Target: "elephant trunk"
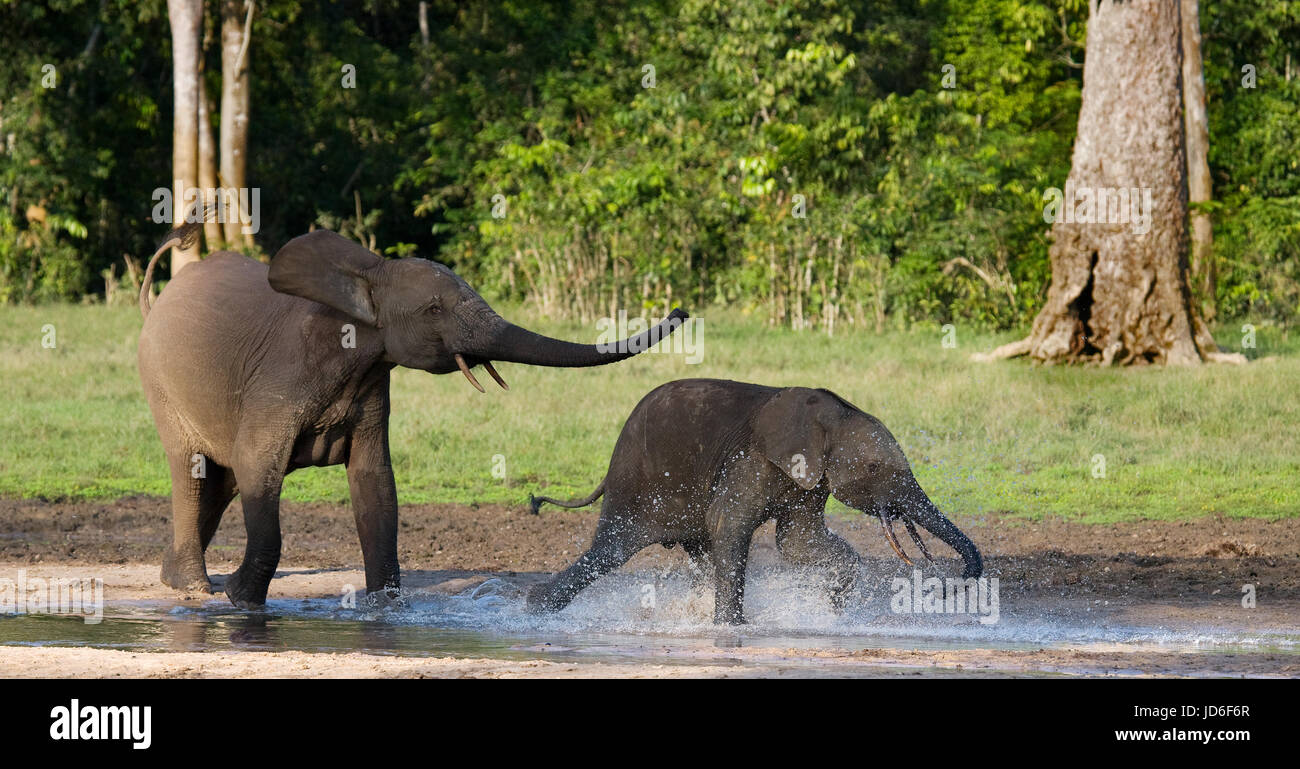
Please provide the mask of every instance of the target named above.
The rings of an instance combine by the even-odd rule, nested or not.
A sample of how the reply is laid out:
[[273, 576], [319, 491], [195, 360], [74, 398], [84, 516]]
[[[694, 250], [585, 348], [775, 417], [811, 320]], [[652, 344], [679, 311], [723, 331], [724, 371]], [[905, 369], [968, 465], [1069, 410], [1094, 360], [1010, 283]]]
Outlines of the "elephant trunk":
[[590, 367], [621, 361], [647, 349], [676, 330], [690, 316], [680, 309], [674, 309], [670, 315], [654, 327], [633, 337], [618, 342], [594, 345], [579, 344], [550, 338], [501, 320], [484, 343], [477, 349], [466, 350], [475, 359], [500, 361], [552, 367]]
[[925, 497], [921, 503], [909, 507], [905, 515], [945, 543], [960, 555], [964, 562], [963, 579], [979, 578], [983, 571], [982, 557], [973, 542], [949, 520]]

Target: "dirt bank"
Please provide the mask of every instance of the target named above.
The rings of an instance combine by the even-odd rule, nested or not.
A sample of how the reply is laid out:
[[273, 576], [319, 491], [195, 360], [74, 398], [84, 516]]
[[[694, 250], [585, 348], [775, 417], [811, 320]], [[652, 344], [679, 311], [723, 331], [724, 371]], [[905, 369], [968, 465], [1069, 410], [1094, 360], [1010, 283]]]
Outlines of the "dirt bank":
[[[1192, 521], [1089, 525], [1055, 520], [1035, 522], [1005, 516], [988, 516], [978, 520], [957, 520], [985, 554], [987, 575], [1001, 577], [1003, 590], [1043, 591], [1057, 588], [1075, 594], [1139, 595], [1145, 600], [1206, 600], [1222, 595], [1235, 602], [1243, 584], [1255, 584], [1259, 595], [1300, 601], [1300, 518], [1278, 520], [1205, 518]], [[595, 510], [551, 512], [533, 516], [522, 506], [425, 504], [402, 506], [398, 554], [405, 570], [439, 571], [552, 572], [566, 567], [586, 548], [598, 517]], [[0, 563], [62, 565], [158, 564], [170, 534], [170, 504], [165, 498], [135, 497], [113, 502], [60, 502], [0, 499]], [[282, 566], [321, 569], [360, 568], [361, 555], [351, 511], [343, 505], [284, 503], [281, 517], [284, 534]], [[893, 556], [874, 519], [864, 517], [831, 517], [829, 525], [882, 570], [906, 574], [909, 570]], [[215, 575], [232, 571], [242, 559], [244, 538], [238, 501], [229, 510], [208, 553], [209, 571]], [[681, 551], [655, 547], [643, 552], [628, 567], [680, 564]], [[772, 524], [767, 524], [754, 539], [757, 552], [774, 549]], [[937, 557], [952, 557], [940, 543], [930, 541]]]
[[[988, 576], [1000, 578], [1003, 607], [1022, 618], [1070, 615], [1071, 619], [1163, 628], [1225, 627], [1247, 634], [1256, 630], [1300, 632], [1300, 518], [1275, 521], [1225, 519], [1095, 525], [991, 516], [958, 522], [984, 552]], [[973, 675], [1085, 675], [1300, 676], [1300, 655], [1263, 649], [1248, 653], [1195, 653], [1083, 643], [1074, 647], [962, 650], [771, 648], [761, 640], [726, 652], [669, 642], [635, 662], [558, 659], [552, 649], [523, 650], [537, 659], [417, 658], [368, 653], [328, 654], [296, 651], [144, 652], [58, 648], [0, 648], [0, 675], [235, 677], [295, 676], [662, 677]], [[23, 568], [35, 576], [102, 577], [107, 601], [185, 600], [157, 582], [158, 562], [169, 535], [169, 503], [166, 499], [138, 497], [110, 503], [0, 500], [0, 578]], [[526, 586], [571, 563], [586, 546], [596, 521], [596, 511], [547, 512], [534, 517], [520, 506], [409, 505], [402, 508], [399, 544], [406, 590], [455, 595], [494, 576]], [[284, 560], [271, 589], [271, 598], [337, 598], [341, 585], [365, 583], [351, 511], [339, 504], [284, 504]], [[830, 524], [864, 556], [872, 573], [905, 576], [912, 571], [894, 557], [873, 519], [832, 517]], [[209, 568], [218, 586], [243, 557], [242, 521], [237, 503], [229, 512], [209, 552]], [[685, 563], [680, 549], [651, 548], [635, 558], [626, 569], [671, 568]], [[776, 559], [771, 524], [756, 536], [754, 562]], [[960, 562], [937, 542], [938, 573], [957, 574]], [[1257, 607], [1242, 607], [1242, 586], [1254, 585]]]

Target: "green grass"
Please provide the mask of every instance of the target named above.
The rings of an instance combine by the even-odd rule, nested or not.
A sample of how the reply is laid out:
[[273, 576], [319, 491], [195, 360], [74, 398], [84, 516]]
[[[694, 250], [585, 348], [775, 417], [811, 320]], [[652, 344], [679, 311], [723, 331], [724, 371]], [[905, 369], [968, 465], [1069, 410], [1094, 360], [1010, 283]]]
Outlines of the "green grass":
[[[683, 377], [722, 377], [770, 384], [827, 386], [882, 420], [898, 436], [922, 484], [942, 508], [961, 515], [1007, 512], [1028, 517], [1061, 516], [1097, 522], [1143, 518], [1172, 519], [1214, 515], [1277, 518], [1300, 514], [1300, 335], [1261, 327], [1254, 362], [1245, 367], [1207, 366], [1183, 370], [1040, 367], [1021, 361], [975, 364], [967, 356], [1015, 337], [957, 329], [957, 349], [944, 349], [938, 328], [875, 335], [849, 332], [835, 335], [764, 328], [734, 313], [702, 312], [703, 363], [689, 366], [680, 355], [650, 354], [604, 369], [566, 370], [500, 365], [513, 390], [478, 394], [458, 375], [440, 377], [399, 369], [394, 376], [391, 445], [401, 500], [522, 503], [530, 492], [544, 487], [551, 494], [585, 494], [601, 479], [615, 438], [629, 411], [646, 392], [662, 382]], [[134, 307], [56, 305], [0, 308], [0, 492], [10, 497], [103, 498], [170, 491], [165, 462], [135, 371], [135, 342], [141, 322]], [[285, 495], [294, 500], [346, 501], [348, 492], [343, 469], [300, 470], [286, 481]], [[595, 327], [544, 322], [514, 312], [505, 314], [546, 333], [594, 341]], [[56, 326], [57, 348], [42, 349], [42, 326]], [[506, 480], [493, 478], [493, 456], [505, 457]], [[1093, 456], [1105, 456], [1105, 478], [1093, 478]]]

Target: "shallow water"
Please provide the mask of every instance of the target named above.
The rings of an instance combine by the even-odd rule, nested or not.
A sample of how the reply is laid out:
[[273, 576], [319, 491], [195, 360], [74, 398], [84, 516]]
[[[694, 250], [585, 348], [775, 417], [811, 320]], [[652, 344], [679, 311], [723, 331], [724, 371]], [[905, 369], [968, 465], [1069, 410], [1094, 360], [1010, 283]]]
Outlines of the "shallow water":
[[[102, 624], [87, 624], [79, 616], [0, 615], [0, 645], [81, 646], [148, 651], [270, 651], [359, 652], [419, 656], [487, 657], [506, 660], [568, 657], [591, 661], [653, 660], [655, 664], [739, 664], [727, 650], [742, 647], [809, 650], [901, 649], [939, 651], [966, 649], [1019, 650], [1060, 649], [1300, 655], [1300, 631], [1294, 628], [1258, 628], [1174, 620], [1154, 626], [1132, 622], [1141, 611], [1121, 611], [1101, 601], [1080, 601], [1043, 607], [1011, 605], [1003, 599], [997, 623], [983, 624], [973, 614], [894, 614], [888, 590], [858, 591], [844, 612], [833, 611], [816, 577], [776, 567], [750, 573], [745, 600], [749, 624], [736, 630], [712, 624], [712, 588], [680, 572], [611, 574], [586, 590], [562, 613], [543, 617], [525, 612], [522, 589], [508, 577], [494, 578], [455, 594], [413, 590], [391, 605], [346, 607], [337, 599], [271, 600], [264, 612], [237, 611], [220, 596], [204, 601], [113, 601], [105, 607]], [[816, 660], [795, 657], [782, 664], [816, 664]]]

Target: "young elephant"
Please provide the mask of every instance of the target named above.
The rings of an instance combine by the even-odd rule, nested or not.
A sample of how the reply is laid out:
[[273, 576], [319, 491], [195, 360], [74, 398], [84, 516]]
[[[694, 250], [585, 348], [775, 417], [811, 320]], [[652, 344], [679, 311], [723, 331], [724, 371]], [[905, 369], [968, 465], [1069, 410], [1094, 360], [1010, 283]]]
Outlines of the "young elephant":
[[690, 379], [667, 383], [650, 392], [634, 409], [618, 438], [604, 482], [586, 499], [563, 502], [544, 497], [529, 497], [534, 514], [543, 502], [577, 508], [605, 496], [592, 547], [569, 568], [529, 594], [530, 609], [558, 612], [592, 581], [627, 562], [637, 551], [656, 543], [671, 547], [680, 542], [693, 561], [711, 555], [716, 582], [715, 623], [743, 623], [744, 574], [752, 535], [762, 523], [777, 519], [776, 544], [783, 557], [797, 564], [831, 567], [831, 593], [838, 603], [854, 582], [860, 561], [855, 551], [825, 526], [824, 509], [830, 495], [850, 507], [880, 518], [882, 530], [895, 552], [910, 565], [896, 538], [891, 522], [899, 518], [926, 558], [931, 558], [915, 529], [917, 523], [954, 549], [964, 560], [963, 578], [979, 578], [983, 561], [975, 545], [935, 507], [915, 480], [904, 454], [882, 423], [826, 389], [770, 387], [724, 380]]

